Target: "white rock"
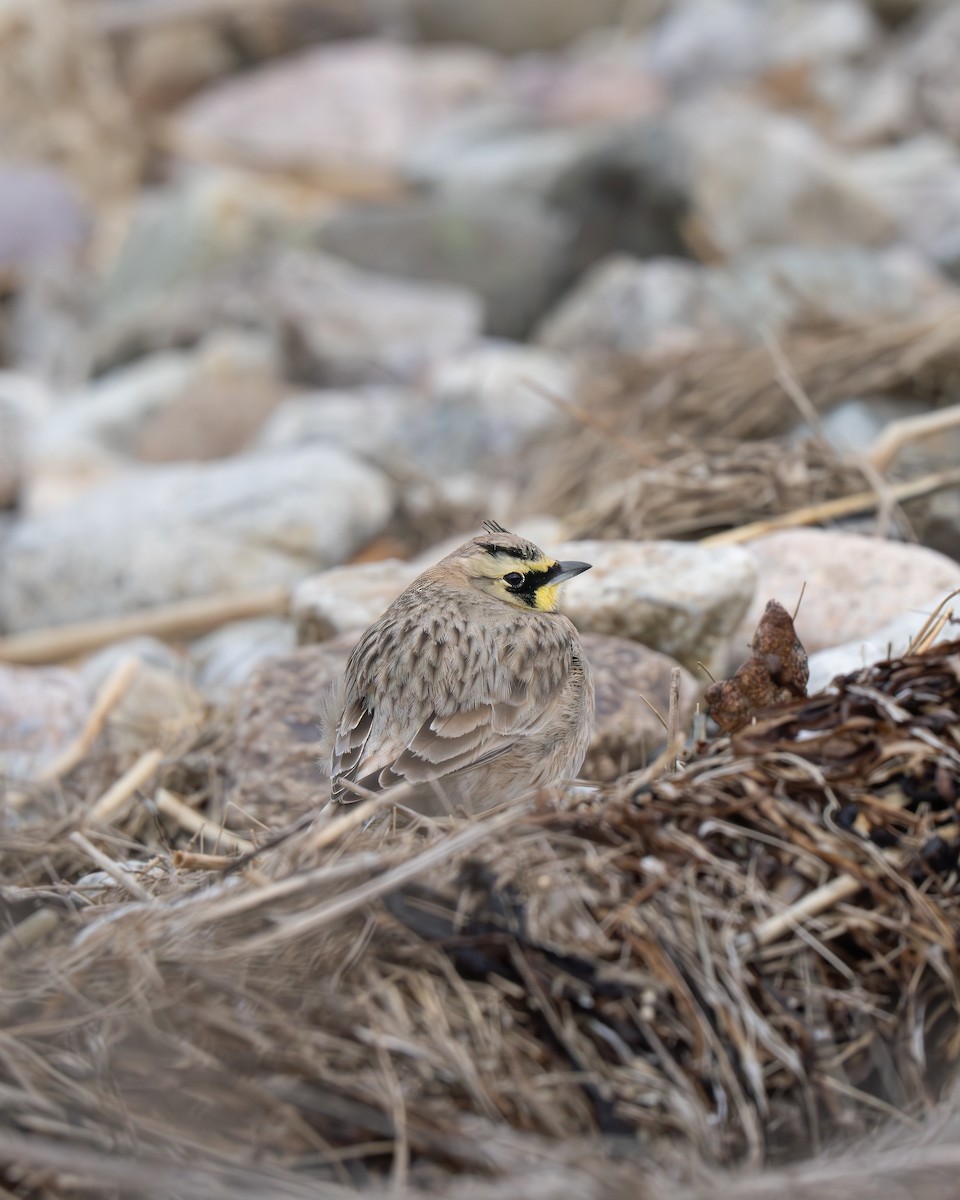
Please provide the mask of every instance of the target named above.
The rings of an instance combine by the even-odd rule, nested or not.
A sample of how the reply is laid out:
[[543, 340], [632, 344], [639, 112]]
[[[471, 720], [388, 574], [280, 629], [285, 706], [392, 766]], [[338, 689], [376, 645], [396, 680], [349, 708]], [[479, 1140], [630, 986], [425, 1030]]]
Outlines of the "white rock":
[[762, 247], [744, 253], [725, 267], [704, 268], [678, 259], [643, 260], [619, 256], [605, 260], [592, 269], [545, 318], [538, 332], [538, 341], [548, 348], [571, 355], [595, 352], [645, 355], [696, 348], [703, 337], [757, 343], [763, 330], [778, 333], [791, 326], [819, 320], [853, 321], [912, 318], [957, 304], [960, 293], [916, 252], [904, 247], [878, 251], [850, 245], [830, 248], [811, 246]]
[[513, 458], [524, 440], [556, 425], [560, 417], [559, 408], [538, 388], [567, 400], [575, 393], [577, 376], [571, 364], [562, 357], [542, 349], [506, 342], [486, 342], [438, 362], [427, 375], [425, 386], [428, 398], [423, 425], [415, 431], [424, 464], [435, 468], [445, 461], [453, 469], [474, 467], [483, 462], [512, 474], [516, 468]]
[[24, 373], [0, 371], [0, 510], [14, 505], [20, 498], [28, 473], [27, 461], [30, 441], [37, 427], [41, 425], [51, 407], [52, 398], [45, 386], [37, 379]]
[[812, 695], [827, 688], [837, 675], [845, 675], [884, 659], [904, 653], [915, 636], [940, 603], [941, 595], [909, 612], [904, 613], [876, 629], [843, 644], [818, 651], [809, 657], [809, 674], [808, 694]]
[[535, 389], [537, 385], [566, 399], [574, 394], [576, 371], [563, 357], [544, 350], [505, 341], [484, 341], [462, 352], [442, 358], [426, 372], [417, 389], [373, 386], [302, 393], [280, 405], [262, 428], [255, 446], [273, 450], [312, 443], [338, 444], [375, 461], [393, 464], [399, 462], [434, 479], [456, 471], [481, 468], [499, 473], [514, 474], [513, 456], [523, 440], [548, 428], [559, 420], [557, 406]]
[[89, 712], [89, 700], [82, 680], [76, 672], [60, 668], [13, 667], [0, 663], [0, 777], [23, 780], [34, 779], [62, 753], [82, 731]]
[[720, 336], [734, 336], [733, 326], [704, 295], [704, 269], [689, 261], [664, 258], [643, 261], [618, 254], [592, 267], [544, 319], [537, 332], [537, 342], [548, 348], [570, 354], [594, 351], [633, 354], [693, 348], [704, 333]]
[[190, 658], [196, 666], [196, 682], [206, 697], [216, 703], [223, 704], [230, 700], [236, 688], [244, 683], [255, 668], [265, 661], [291, 653], [296, 645], [294, 626], [288, 621], [277, 618], [262, 618], [231, 623], [193, 642], [190, 647]]
[[328, 386], [413, 380], [430, 363], [470, 344], [479, 335], [483, 321], [483, 304], [470, 290], [450, 285], [406, 280], [359, 269], [328, 255], [289, 252], [276, 260], [266, 282], [265, 299], [283, 325], [297, 332], [295, 371], [300, 377]]
[[[99, 444], [107, 450], [128, 455], [136, 454], [137, 444], [150, 422], [190, 393], [213, 387], [224, 388], [238, 382], [260, 381], [265, 388], [277, 384], [281, 364], [275, 345], [262, 335], [225, 330], [209, 336], [194, 351], [157, 353], [110, 372], [60, 403], [32, 443], [32, 458], [42, 460], [46, 452], [61, 457], [72, 441]], [[197, 405], [203, 397], [195, 395]]]
[[778, 531], [755, 539], [744, 547], [756, 565], [757, 583], [755, 598], [738, 628], [732, 649], [735, 665], [744, 658], [767, 600], [776, 599], [790, 612], [801, 602], [795, 623], [799, 637], [808, 653], [858, 640], [896, 618], [910, 609], [925, 614], [952, 589], [960, 587], [960, 564], [925, 547], [832, 530], [798, 529]]
[[498, 57], [468, 45], [432, 48], [374, 39], [325, 44], [230, 78], [192, 98], [172, 120], [171, 137], [189, 156], [320, 175], [334, 189], [356, 194], [390, 179], [410, 147], [453, 114], [493, 94], [502, 70]]
[[589, 562], [594, 568], [566, 584], [562, 608], [582, 631], [630, 638], [668, 654], [695, 672], [700, 661], [714, 674], [725, 667], [729, 642], [753, 596], [757, 573], [748, 553], [738, 547], [702, 547], [692, 543], [612, 541], [567, 542], [551, 549], [559, 559]]
[[752, 0], [683, 0], [670, 6], [649, 40], [648, 60], [652, 70], [678, 91], [708, 90], [783, 68], [814, 68], [823, 63], [865, 55], [877, 39], [878, 29], [869, 12], [856, 0], [823, 0], [813, 5], [804, 0], [774, 3]]
[[189, 666], [182, 653], [158, 638], [144, 635], [125, 639], [111, 644], [85, 658], [78, 668], [80, 674], [90, 694], [95, 695], [105, 684], [109, 678], [126, 660], [133, 659], [149, 667], [177, 675], [186, 675], [189, 671]]
[[873, 193], [889, 212], [907, 240], [956, 277], [960, 272], [960, 151], [943, 137], [926, 134], [859, 155], [850, 160], [850, 169], [856, 179]]
[[251, 448], [271, 452], [283, 451], [311, 444], [337, 445], [376, 461], [385, 456], [404, 452], [405, 432], [418, 423], [417, 412], [426, 403], [423, 394], [406, 387], [367, 385], [353, 388], [325, 389], [297, 393], [281, 403], [264, 423]]
[[5, 543], [5, 565], [0, 581], [0, 626], [12, 631], [124, 612], [185, 597], [293, 583], [314, 569], [342, 561], [383, 528], [393, 509], [394, 489], [382, 474], [343, 451], [321, 446], [277, 455], [250, 455], [208, 464], [142, 467], [80, 498], [70, 510], [20, 522]]
[[330, 570], [304, 580], [295, 588], [291, 602], [291, 615], [296, 626], [298, 642], [302, 644], [325, 641], [342, 634], [363, 630], [379, 617], [393, 601], [425, 567], [421, 564], [390, 559], [376, 562], [348, 565]]
[[755, 246], [799, 243], [826, 246], [844, 244], [875, 245], [893, 239], [896, 224], [868, 190], [859, 183], [844, 160], [811, 127], [795, 117], [770, 113], [741, 103], [712, 101], [690, 104], [676, 117], [676, 129], [690, 159], [692, 219], [715, 252], [729, 258]]

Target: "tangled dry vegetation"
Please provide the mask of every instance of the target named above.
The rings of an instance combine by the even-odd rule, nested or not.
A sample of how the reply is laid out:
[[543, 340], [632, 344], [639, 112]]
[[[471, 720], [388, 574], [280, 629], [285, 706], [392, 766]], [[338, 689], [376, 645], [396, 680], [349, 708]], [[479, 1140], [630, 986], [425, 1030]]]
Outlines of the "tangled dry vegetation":
[[834, 518], [871, 507], [871, 494], [887, 486], [889, 502], [956, 484], [956, 471], [900, 483], [882, 477], [894, 457], [884, 445], [875, 459], [843, 459], [821, 439], [786, 443], [782, 435], [801, 419], [816, 429], [818, 416], [845, 397], [877, 395], [905, 390], [937, 407], [955, 394], [960, 371], [957, 336], [960, 314], [949, 313], [920, 322], [886, 322], [865, 327], [832, 321], [794, 331], [779, 343], [771, 340], [752, 349], [707, 343], [665, 359], [604, 359], [574, 404], [555, 398], [572, 418], [565, 430], [553, 438], [541, 438], [527, 450], [532, 468], [527, 500], [532, 510], [564, 514], [572, 537], [694, 537], [792, 513], [800, 506], [827, 505], [822, 518]]
[[[850, 1159], [804, 1167], [788, 1176], [702, 1179], [707, 1168], [754, 1167], [802, 1157], [891, 1121], [911, 1127], [943, 1094], [960, 1047], [957, 986], [960, 643], [952, 642], [845, 677], [835, 692], [791, 701], [728, 738], [701, 745], [680, 772], [663, 760], [596, 793], [451, 826], [402, 823], [370, 801], [238, 857], [222, 852], [244, 844], [227, 834], [205, 854], [175, 826], [186, 821], [161, 787], [146, 804], [115, 792], [91, 804], [74, 775], [59, 785], [60, 821], [42, 834], [5, 834], [0, 848], [7, 933], [0, 940], [0, 1155], [8, 1194], [51, 1198], [79, 1195], [341, 1195], [346, 1188], [444, 1193], [454, 1177], [475, 1194], [612, 1196], [647, 1194], [771, 1194], [791, 1177], [798, 1197], [818, 1170], [849, 1181]], [[927, 1167], [933, 1188], [952, 1152], [941, 1128]], [[889, 1151], [888, 1172], [904, 1171], [913, 1151]]]

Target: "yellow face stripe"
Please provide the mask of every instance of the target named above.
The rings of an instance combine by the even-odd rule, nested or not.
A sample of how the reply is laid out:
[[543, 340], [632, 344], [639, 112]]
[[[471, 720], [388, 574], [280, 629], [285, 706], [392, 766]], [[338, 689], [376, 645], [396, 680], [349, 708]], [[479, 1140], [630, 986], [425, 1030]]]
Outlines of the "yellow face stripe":
[[535, 596], [535, 606], [539, 611], [550, 612], [556, 611], [558, 603], [559, 585], [553, 584], [547, 584], [537, 589]]

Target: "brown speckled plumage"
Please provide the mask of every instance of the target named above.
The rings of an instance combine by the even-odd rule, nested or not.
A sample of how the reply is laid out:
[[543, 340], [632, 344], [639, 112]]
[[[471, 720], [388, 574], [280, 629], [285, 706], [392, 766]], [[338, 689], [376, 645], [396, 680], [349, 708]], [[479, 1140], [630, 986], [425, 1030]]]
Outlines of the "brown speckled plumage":
[[343, 802], [358, 798], [349, 783], [376, 792], [402, 782], [416, 786], [403, 802], [428, 812], [458, 810], [477, 812], [577, 773], [585, 755], [593, 722], [594, 685], [574, 626], [558, 612], [541, 610], [536, 603], [552, 603], [557, 583], [587, 568], [585, 564], [557, 564], [531, 543], [490, 525], [487, 534], [469, 541], [419, 577], [366, 632], [350, 657], [344, 678], [332, 760], [332, 795]]

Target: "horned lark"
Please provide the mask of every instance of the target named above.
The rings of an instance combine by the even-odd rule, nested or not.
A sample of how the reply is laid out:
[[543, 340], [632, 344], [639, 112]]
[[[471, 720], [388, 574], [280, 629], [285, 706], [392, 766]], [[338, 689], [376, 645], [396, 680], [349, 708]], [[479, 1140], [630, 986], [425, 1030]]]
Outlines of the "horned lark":
[[574, 626], [557, 611], [561, 584], [589, 568], [589, 563], [555, 561], [532, 543], [488, 521], [485, 534], [468, 541], [418, 577], [365, 633], [349, 659], [336, 707], [338, 712], [331, 766], [332, 798], [349, 803], [367, 791], [379, 792], [404, 782], [403, 802], [423, 812], [478, 812], [577, 773], [587, 751], [594, 715], [594, 683]]

